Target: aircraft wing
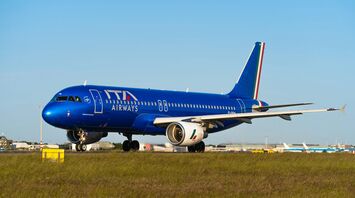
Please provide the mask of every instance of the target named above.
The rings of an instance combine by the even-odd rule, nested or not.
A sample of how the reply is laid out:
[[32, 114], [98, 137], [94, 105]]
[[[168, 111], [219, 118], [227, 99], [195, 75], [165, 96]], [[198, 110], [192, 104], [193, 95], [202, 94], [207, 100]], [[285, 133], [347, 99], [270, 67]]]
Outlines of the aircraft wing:
[[179, 117], [167, 117], [157, 118], [154, 120], [154, 124], [157, 125], [164, 125], [169, 124], [175, 122], [183, 121], [190, 122], [202, 123], [209, 122], [215, 122], [227, 120], [238, 120], [247, 123], [251, 124], [251, 120], [256, 118], [277, 117], [290, 121], [291, 120], [291, 116], [296, 115], [300, 115], [306, 113], [326, 112], [335, 111], [341, 110], [342, 109], [329, 108], [327, 109], [302, 110], [287, 111], [275, 112], [257, 112], [245, 113], [223, 114], [210, 115]]

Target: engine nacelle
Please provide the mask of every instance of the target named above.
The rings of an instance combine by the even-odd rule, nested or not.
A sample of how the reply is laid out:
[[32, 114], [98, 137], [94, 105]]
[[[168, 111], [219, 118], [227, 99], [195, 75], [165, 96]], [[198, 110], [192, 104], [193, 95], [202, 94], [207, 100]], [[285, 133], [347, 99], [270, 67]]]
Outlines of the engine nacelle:
[[92, 132], [74, 131], [67, 131], [67, 137], [70, 142], [76, 144], [80, 143], [83, 144], [90, 144], [95, 143], [101, 140], [102, 138], [107, 137], [108, 133], [106, 132]]
[[205, 135], [205, 133], [201, 125], [197, 123], [183, 122], [174, 122], [169, 125], [166, 130], [166, 135], [171, 144], [175, 146], [189, 146], [194, 145], [202, 141]]

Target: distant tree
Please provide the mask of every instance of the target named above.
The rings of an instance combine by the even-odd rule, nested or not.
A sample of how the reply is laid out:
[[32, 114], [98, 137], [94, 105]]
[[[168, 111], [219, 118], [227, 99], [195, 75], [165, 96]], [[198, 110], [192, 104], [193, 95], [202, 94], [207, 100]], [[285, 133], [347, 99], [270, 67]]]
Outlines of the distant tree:
[[122, 143], [113, 143], [115, 151], [116, 150], [122, 150]]
[[60, 144], [59, 147], [61, 149], [69, 150], [70, 146], [71, 145], [67, 143], [65, 144]]

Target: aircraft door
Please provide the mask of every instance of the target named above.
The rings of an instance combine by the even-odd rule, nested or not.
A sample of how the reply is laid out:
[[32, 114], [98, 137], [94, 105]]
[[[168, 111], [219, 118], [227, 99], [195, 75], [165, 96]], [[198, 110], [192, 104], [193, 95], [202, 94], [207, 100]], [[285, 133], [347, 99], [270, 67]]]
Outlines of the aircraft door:
[[94, 103], [94, 113], [97, 114], [102, 114], [103, 112], [103, 103], [102, 98], [98, 90], [94, 89], [91, 89], [89, 90], [92, 96]]

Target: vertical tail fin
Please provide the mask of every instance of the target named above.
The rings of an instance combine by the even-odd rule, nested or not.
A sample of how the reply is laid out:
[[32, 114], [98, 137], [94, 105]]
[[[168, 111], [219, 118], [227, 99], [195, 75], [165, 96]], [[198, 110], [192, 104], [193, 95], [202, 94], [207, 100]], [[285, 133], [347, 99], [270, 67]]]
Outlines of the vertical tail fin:
[[232, 98], [258, 99], [258, 96], [260, 80], [262, 68], [263, 59], [265, 44], [264, 42], [256, 42], [254, 47], [245, 66], [243, 71], [240, 76], [238, 81], [234, 88], [228, 95]]
[[289, 149], [290, 147], [285, 143], [283, 143], [283, 145], [285, 149]]

